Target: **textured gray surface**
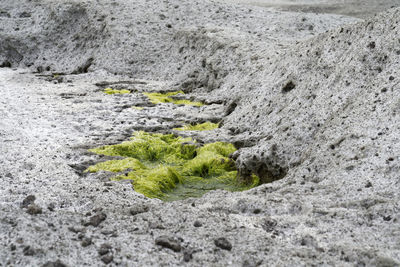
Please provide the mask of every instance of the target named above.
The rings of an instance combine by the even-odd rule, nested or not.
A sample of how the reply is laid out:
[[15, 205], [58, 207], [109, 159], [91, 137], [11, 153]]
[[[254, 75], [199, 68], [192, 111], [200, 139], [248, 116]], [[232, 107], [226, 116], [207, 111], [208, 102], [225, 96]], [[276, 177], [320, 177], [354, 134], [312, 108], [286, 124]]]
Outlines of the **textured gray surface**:
[[386, 11], [387, 9], [400, 6], [399, 1], [395, 0], [216, 0], [225, 3], [231, 3], [258, 6], [268, 8], [272, 7], [281, 10], [298, 12], [317, 13], [326, 13], [341, 14], [363, 18], [367, 18], [379, 12]]
[[[262, 266], [279, 265], [398, 266], [400, 262], [400, 224], [399, 220], [400, 154], [399, 24], [400, 10], [395, 9], [364, 21], [342, 16], [279, 12], [271, 9], [192, 1], [97, 1], [7, 1], [0, 2], [0, 64], [16, 67], [0, 69], [0, 265], [39, 266], [59, 260], [69, 266], [112, 264], [126, 266]], [[266, 179], [283, 178], [242, 193], [211, 192], [200, 198], [169, 203], [148, 199], [134, 192], [128, 183], [110, 182], [106, 173], [82, 175], [81, 171], [92, 162], [105, 159], [86, 152], [88, 147], [125, 141], [133, 130], [168, 131], [184, 122], [223, 119], [223, 126], [212, 134], [200, 133], [193, 135], [201, 141], [225, 140], [233, 142], [241, 148], [235, 156], [241, 175], [256, 173]], [[201, 108], [166, 105], [153, 106], [139, 93], [145, 90], [182, 89], [188, 92], [189, 96], [212, 104]], [[134, 89], [136, 93], [120, 96], [107, 96], [94, 84], [102, 81], [119, 82], [113, 86]], [[77, 73], [53, 78], [52, 72]], [[145, 106], [143, 111], [131, 109], [133, 105]], [[42, 70], [41, 75], [30, 72]]]

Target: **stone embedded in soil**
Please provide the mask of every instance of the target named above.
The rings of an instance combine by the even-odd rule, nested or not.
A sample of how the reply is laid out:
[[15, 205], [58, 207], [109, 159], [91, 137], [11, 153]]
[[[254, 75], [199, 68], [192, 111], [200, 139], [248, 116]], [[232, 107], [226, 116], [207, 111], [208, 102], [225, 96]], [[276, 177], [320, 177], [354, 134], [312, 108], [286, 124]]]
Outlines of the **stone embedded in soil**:
[[193, 250], [185, 250], [183, 253], [183, 257], [185, 262], [189, 262], [193, 257]]
[[81, 243], [82, 247], [86, 247], [92, 244], [92, 239], [88, 237], [84, 237]]
[[112, 262], [113, 260], [113, 255], [111, 254], [107, 254], [109, 255], [105, 255], [101, 257], [101, 261], [106, 264], [108, 264]]
[[53, 210], [54, 212], [55, 207], [55, 203], [51, 202], [53, 203], [51, 203], [47, 206], [48, 210], [52, 212]]
[[200, 221], [196, 220], [193, 224], [194, 227], [201, 227], [202, 225], [202, 223]]
[[68, 230], [74, 233], [80, 233], [85, 231], [85, 228], [81, 227], [77, 227], [71, 226], [72, 227], [68, 227]]
[[141, 205], [139, 204], [135, 206], [130, 208], [129, 213], [130, 211], [130, 214], [134, 216], [135, 215], [149, 211], [149, 207], [145, 205]]
[[172, 250], [176, 252], [180, 252], [181, 250], [181, 246], [180, 241], [175, 238], [167, 236], [160, 236], [155, 240], [155, 244]]
[[214, 240], [214, 244], [218, 247], [222, 249], [230, 251], [232, 249], [232, 245], [225, 237], [222, 237], [218, 238]]
[[49, 261], [42, 265], [42, 267], [67, 267], [67, 265], [63, 263], [63, 262], [58, 259], [59, 260], [53, 261], [55, 262]]
[[33, 204], [36, 199], [37, 198], [33, 195], [29, 195], [22, 201], [21, 205], [21, 208], [25, 208], [29, 206], [31, 204]]
[[100, 213], [95, 215], [90, 218], [89, 222], [86, 223], [85, 226], [91, 225], [95, 227], [99, 226], [101, 222], [102, 223], [105, 219], [106, 221], [107, 215], [103, 212]]
[[39, 206], [35, 204], [30, 204], [27, 208], [26, 212], [29, 214], [33, 215], [42, 214], [42, 208]]
[[112, 250], [112, 246], [109, 244], [107, 243], [103, 243], [105, 244], [102, 244], [98, 250], [99, 255], [103, 255], [107, 254]]
[[31, 256], [35, 255], [35, 250], [30, 246], [25, 246], [23, 250], [23, 254], [26, 256]]

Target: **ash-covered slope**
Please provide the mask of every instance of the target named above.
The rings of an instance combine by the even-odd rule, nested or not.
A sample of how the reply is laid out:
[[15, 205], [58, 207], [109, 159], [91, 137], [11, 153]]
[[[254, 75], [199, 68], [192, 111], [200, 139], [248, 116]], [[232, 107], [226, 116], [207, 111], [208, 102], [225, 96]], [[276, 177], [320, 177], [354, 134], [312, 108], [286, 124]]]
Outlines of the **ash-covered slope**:
[[[15, 92], [6, 91], [6, 100], [14, 109], [9, 115], [18, 130], [26, 124], [39, 122], [48, 127], [49, 138], [60, 147], [56, 153], [47, 143], [47, 136], [33, 137], [28, 132], [23, 151], [6, 152], [19, 159], [56, 159], [57, 165], [39, 162], [40, 172], [28, 164], [24, 172], [7, 173], [3, 178], [11, 183], [6, 194], [2, 195], [1, 229], [8, 230], [0, 255], [12, 263], [38, 265], [59, 259], [71, 266], [82, 264], [99, 265], [103, 243], [111, 244], [115, 262], [124, 265], [185, 265], [192, 266], [233, 265], [237, 266], [278, 265], [368, 265], [399, 266], [399, 171], [399, 120], [400, 104], [399, 75], [400, 45], [399, 23], [400, 9], [392, 10], [355, 25], [342, 26], [356, 20], [330, 15], [282, 13], [254, 8], [236, 7], [206, 2], [158, 1], [67, 1], [7, 1], [1, 1], [0, 64], [53, 72], [83, 72], [102, 69], [112, 72], [156, 80], [168, 80], [174, 85], [210, 102], [225, 102], [227, 108], [219, 136], [201, 138], [230, 140], [242, 149], [234, 155], [243, 178], [254, 172], [266, 181], [278, 180], [241, 193], [212, 192], [199, 199], [167, 203], [146, 199], [131, 190], [130, 186], [122, 183], [104, 183], [93, 178], [79, 177], [64, 163], [66, 149], [79, 135], [79, 141], [87, 138], [86, 133], [76, 130], [68, 132], [68, 125], [83, 124], [75, 121], [62, 122], [57, 116], [70, 120], [86, 120], [94, 125], [102, 125], [102, 103], [94, 100], [81, 104], [82, 114], [69, 114], [72, 103], [59, 99], [52, 85], [46, 83], [40, 91], [40, 81], [29, 75], [20, 81], [14, 78], [24, 74], [3, 74]], [[23, 196], [37, 189], [38, 205], [54, 207], [30, 218], [19, 206]], [[177, 237], [172, 241], [164, 237], [163, 243], [182, 242], [182, 251], [178, 252], [157, 246], [154, 239], [165, 235]], [[108, 216], [100, 227], [84, 226], [89, 216], [98, 217], [99, 208]], [[89, 81], [81, 82], [69, 89], [77, 96], [85, 95]], [[230, 251], [216, 246], [214, 239], [223, 237], [233, 245]], [[4, 148], [10, 151], [18, 141], [10, 138]], [[35, 114], [34, 122], [24, 113], [23, 106], [29, 107], [26, 112]], [[315, 37], [311, 37], [332, 28], [336, 29]], [[34, 100], [40, 104], [40, 109], [30, 102]], [[66, 90], [67, 86], [59, 85], [58, 90]], [[52, 112], [45, 112], [49, 103]], [[113, 101], [104, 106], [111, 109]], [[7, 162], [15, 160], [8, 155]], [[1, 88], [7, 90], [6, 81]], [[55, 120], [48, 123], [49, 116]]]
[[[0, 2], [0, 64], [24, 67], [30, 67], [33, 71], [70, 72], [81, 73], [98, 69], [105, 69], [111, 73], [126, 74], [137, 77], [161, 80], [172, 79], [178, 74], [186, 73], [192, 62], [183, 64], [193, 56], [201, 63], [201, 58], [196, 55], [209, 51], [210, 39], [197, 50], [188, 42], [183, 42], [182, 35], [190, 39], [192, 35], [202, 31], [210, 31], [213, 36], [217, 32], [224, 37], [223, 46], [227, 46], [236, 41], [236, 46], [248, 46], [255, 42], [263, 41], [270, 45], [285, 44], [320, 33], [344, 23], [353, 21], [353, 19], [335, 15], [317, 15], [276, 12], [255, 8], [225, 5], [206, 1], [146, 1], [142, 0], [132, 1], [28, 1], [20, 0], [14, 1], [6, 0]], [[233, 48], [227, 56], [231, 57], [235, 52]]]
[[[343, 160], [338, 151], [352, 151], [356, 154], [354, 144], [360, 142], [359, 152], [363, 155], [355, 158], [357, 163], [366, 158], [373, 162], [382, 162], [381, 168], [388, 167], [386, 160], [399, 154], [396, 146], [399, 127], [398, 123], [399, 79], [398, 71], [400, 58], [399, 41], [399, 9], [376, 16], [369, 21], [350, 26], [342, 27], [295, 46], [266, 63], [263, 70], [251, 77], [241, 77], [242, 84], [234, 84], [238, 89], [234, 95], [239, 98], [237, 107], [225, 121], [224, 127], [235, 133], [245, 132], [241, 136], [245, 140], [247, 135], [261, 138], [261, 144], [255, 149], [243, 149], [240, 159], [242, 168], [258, 173], [269, 167], [262, 163], [268, 162], [268, 156], [255, 159], [245, 154], [266, 155], [273, 146], [277, 160], [284, 170], [300, 165], [308, 158], [313, 158], [315, 150], [324, 151], [328, 157], [336, 158], [328, 169], [345, 168], [344, 161], [336, 166], [335, 160]], [[376, 174], [384, 175], [379, 167]], [[355, 155], [349, 156], [348, 161], [354, 160]], [[384, 150], [384, 142], [391, 147]], [[391, 168], [394, 174], [397, 168]]]

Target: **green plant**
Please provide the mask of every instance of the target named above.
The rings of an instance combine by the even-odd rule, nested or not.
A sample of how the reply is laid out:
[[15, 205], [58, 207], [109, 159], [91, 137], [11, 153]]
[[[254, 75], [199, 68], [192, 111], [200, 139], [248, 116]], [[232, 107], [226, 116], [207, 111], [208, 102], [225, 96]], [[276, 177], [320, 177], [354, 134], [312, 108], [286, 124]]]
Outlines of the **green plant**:
[[130, 92], [130, 90], [125, 89], [121, 89], [121, 90], [109, 88], [105, 88], [103, 92], [110, 95], [115, 94], [129, 94]]
[[174, 130], [181, 131], [205, 131], [212, 130], [218, 128], [218, 124], [209, 122], [205, 122], [205, 123], [193, 125], [189, 124], [185, 125], [182, 127], [178, 128], [174, 128]]
[[175, 91], [177, 92], [159, 93], [142, 93], [149, 98], [150, 102], [154, 104], [167, 103], [172, 103], [178, 105], [182, 104], [184, 105], [199, 106], [203, 106], [204, 104], [200, 102], [193, 102], [189, 100], [181, 99], [175, 99], [171, 97], [180, 94], [184, 94], [184, 92], [182, 91]]
[[237, 181], [237, 171], [234, 163], [228, 156], [236, 150], [232, 144], [221, 142], [212, 143], [200, 146], [190, 138], [184, 138], [170, 134], [153, 134], [142, 132], [135, 132], [131, 140], [119, 144], [100, 147], [89, 150], [95, 153], [110, 156], [121, 156], [127, 158], [120, 160], [113, 160], [102, 162], [88, 168], [88, 172], [107, 171], [118, 173], [129, 169], [128, 173], [115, 176], [115, 180], [127, 179], [132, 181], [133, 186], [136, 191], [150, 198], [157, 198], [167, 201], [177, 200], [189, 197], [198, 197], [211, 190], [220, 189], [232, 191], [239, 191], [248, 189], [258, 185], [259, 181], [258, 177], [253, 176], [250, 184], [244, 184]]

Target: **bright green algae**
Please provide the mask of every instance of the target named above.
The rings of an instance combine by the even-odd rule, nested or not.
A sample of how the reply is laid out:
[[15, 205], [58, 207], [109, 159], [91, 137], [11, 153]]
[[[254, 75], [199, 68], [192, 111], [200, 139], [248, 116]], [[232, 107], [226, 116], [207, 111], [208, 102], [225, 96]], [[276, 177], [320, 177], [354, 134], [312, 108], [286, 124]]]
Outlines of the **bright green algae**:
[[129, 90], [125, 89], [121, 89], [121, 90], [109, 88], [105, 88], [103, 92], [110, 95], [115, 94], [129, 94], [130, 92]]
[[172, 201], [192, 197], [199, 197], [210, 190], [221, 189], [232, 191], [239, 191], [246, 190], [258, 185], [259, 181], [257, 177], [253, 177], [252, 184], [242, 184], [237, 181], [237, 172], [233, 161], [227, 157], [236, 150], [232, 144], [219, 142], [199, 146], [190, 138], [177, 137], [173, 135], [153, 134], [142, 132], [135, 132], [131, 140], [119, 144], [100, 147], [89, 151], [109, 156], [122, 156], [126, 159], [102, 162], [88, 168], [87, 171], [94, 172], [101, 171], [120, 172], [128, 170], [126, 174], [115, 176], [114, 180], [121, 180], [126, 179], [131, 180], [135, 190], [151, 198], [157, 198], [167, 201]]
[[204, 104], [200, 102], [193, 102], [189, 100], [179, 99], [175, 99], [171, 97], [180, 94], [184, 94], [184, 92], [182, 91], [175, 91], [177, 92], [159, 93], [142, 93], [149, 98], [150, 102], [154, 104], [167, 103], [172, 103], [177, 105], [181, 104], [185, 105], [198, 106], [203, 106]]
[[178, 128], [174, 128], [174, 130], [181, 131], [207, 131], [212, 130], [218, 128], [218, 124], [209, 122], [205, 122], [205, 123], [193, 125], [189, 124], [185, 125], [182, 127]]

